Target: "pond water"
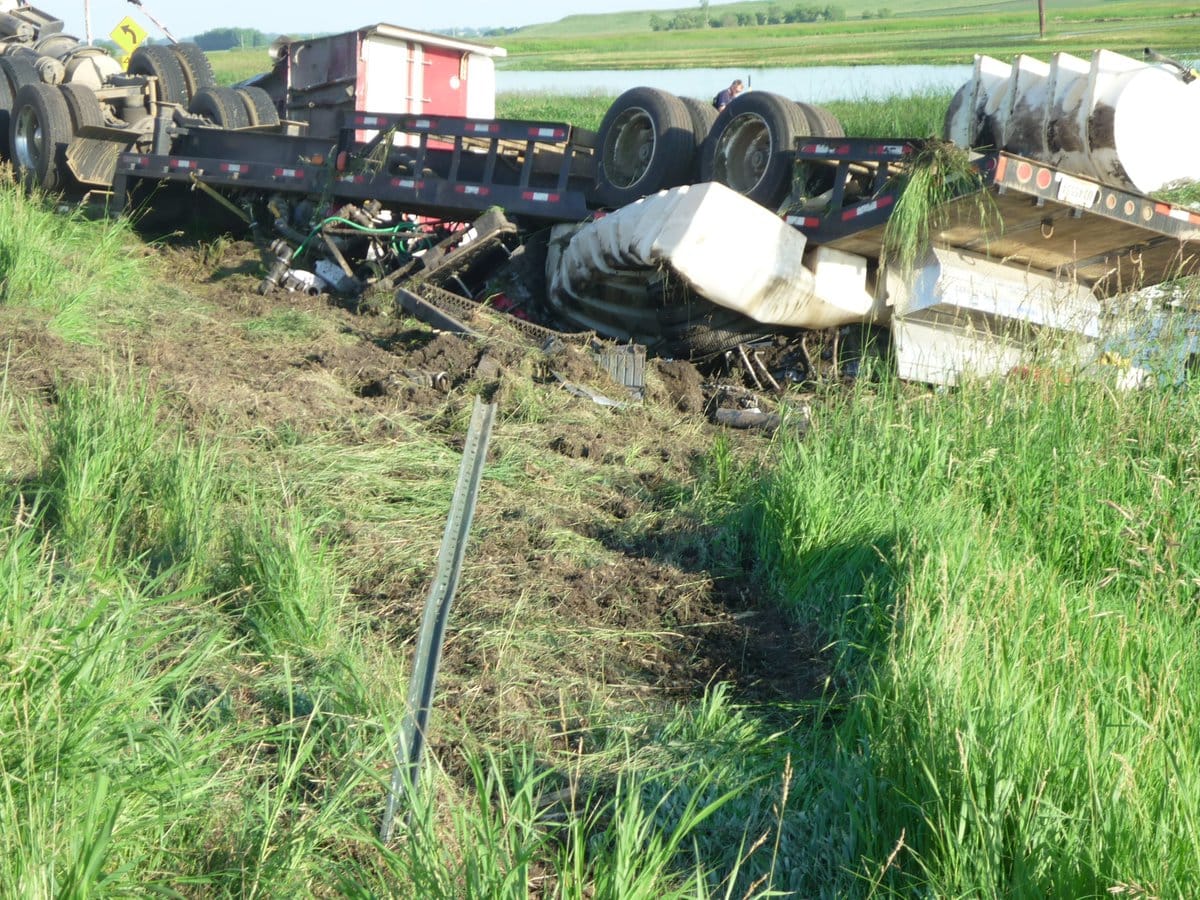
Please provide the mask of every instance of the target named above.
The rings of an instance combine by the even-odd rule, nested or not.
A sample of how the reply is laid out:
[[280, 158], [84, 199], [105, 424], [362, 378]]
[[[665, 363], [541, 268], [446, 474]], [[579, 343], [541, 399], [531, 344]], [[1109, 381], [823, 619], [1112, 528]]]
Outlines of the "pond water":
[[615, 96], [632, 87], [643, 86], [655, 87], [678, 95], [709, 98], [739, 77], [754, 89], [777, 93], [796, 100], [819, 103], [834, 100], [878, 99], [928, 91], [952, 93], [972, 76], [972, 65], [892, 65], [888, 66], [834, 66], [755, 68], [715, 68], [640, 70], [530, 71], [497, 70], [497, 92], [541, 92], [579, 96], [596, 94]]

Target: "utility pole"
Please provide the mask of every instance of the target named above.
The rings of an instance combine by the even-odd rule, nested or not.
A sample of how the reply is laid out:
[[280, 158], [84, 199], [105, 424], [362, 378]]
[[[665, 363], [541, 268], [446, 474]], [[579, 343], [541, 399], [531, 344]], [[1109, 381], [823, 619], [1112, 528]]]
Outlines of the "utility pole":
[[90, 0], [84, 0], [84, 18], [86, 43], [91, 46], [93, 39], [90, 12]]
[[1039, 38], [1045, 39], [1046, 29], [1045, 0], [1038, 0], [1039, 20]]

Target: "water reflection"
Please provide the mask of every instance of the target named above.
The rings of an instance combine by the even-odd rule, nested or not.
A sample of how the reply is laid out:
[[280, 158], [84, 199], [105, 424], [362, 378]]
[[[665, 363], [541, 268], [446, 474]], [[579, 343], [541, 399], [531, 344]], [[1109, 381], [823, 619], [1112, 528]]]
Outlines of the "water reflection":
[[828, 66], [806, 67], [667, 69], [662, 70], [496, 71], [497, 91], [502, 92], [543, 92], [569, 96], [604, 95], [615, 96], [632, 87], [651, 86], [682, 96], [710, 97], [739, 77], [754, 89], [770, 91], [799, 100], [818, 103], [834, 100], [876, 99], [929, 91], [951, 93], [968, 80], [972, 72], [972, 66], [895, 65], [891, 66]]

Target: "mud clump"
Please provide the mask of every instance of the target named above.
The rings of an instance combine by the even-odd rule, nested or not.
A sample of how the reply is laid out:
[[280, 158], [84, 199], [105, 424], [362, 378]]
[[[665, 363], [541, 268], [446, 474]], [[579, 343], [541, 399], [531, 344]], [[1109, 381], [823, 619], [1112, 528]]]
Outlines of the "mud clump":
[[562, 434], [554, 438], [549, 444], [550, 450], [572, 459], [585, 459], [604, 460], [606, 453], [605, 442], [602, 434], [591, 435], [584, 433]]
[[651, 391], [650, 400], [657, 402], [668, 402], [681, 412], [691, 414], [702, 414], [706, 407], [706, 402], [703, 377], [697, 368], [689, 362], [678, 360], [655, 360], [652, 369], [660, 383], [659, 389]]
[[409, 368], [434, 372], [446, 372], [456, 384], [473, 373], [479, 354], [478, 347], [457, 335], [446, 333], [436, 334], [426, 345], [411, 353], [407, 361]]

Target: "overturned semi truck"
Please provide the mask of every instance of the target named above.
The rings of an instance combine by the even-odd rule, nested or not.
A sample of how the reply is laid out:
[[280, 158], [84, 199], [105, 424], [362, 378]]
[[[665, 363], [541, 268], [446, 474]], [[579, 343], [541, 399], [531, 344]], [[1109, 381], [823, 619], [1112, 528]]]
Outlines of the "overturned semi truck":
[[[1161, 193], [1200, 182], [1200, 83], [1190, 68], [1157, 56], [1139, 61], [1100, 49], [1088, 61], [1059, 53], [1047, 64], [1022, 55], [1011, 64], [979, 56], [971, 80], [956, 93], [946, 114], [944, 138], [968, 153], [975, 171], [930, 216], [935, 221], [923, 256], [900, 264], [887, 258], [888, 229], [929, 141], [889, 137], [848, 139], [814, 107], [755, 92], [740, 96], [712, 121], [696, 149], [700, 173], [781, 214], [773, 224], [736, 208], [724, 194], [684, 183], [635, 202], [592, 224], [559, 226], [551, 260], [551, 302], [572, 322], [644, 341], [677, 326], [680, 308], [699, 295], [723, 308], [714, 318], [724, 339], [746, 341], [794, 328], [867, 325], [889, 329], [900, 377], [944, 385], [1044, 364], [1082, 370], [1100, 359], [1122, 365], [1121, 383], [1136, 384], [1148, 377], [1146, 335], [1165, 342], [1172, 317], [1175, 360], [1186, 365], [1196, 354], [1199, 323], [1178, 293], [1146, 291], [1195, 272], [1200, 244], [1200, 212], [1166, 200]], [[662, 177], [646, 147], [635, 154], [620, 129], [601, 134], [598, 182]], [[625, 108], [613, 121], [658, 143], [671, 118], [644, 102], [638, 114]], [[687, 181], [679, 168], [669, 177]]]
[[[617, 97], [595, 133], [565, 123], [495, 119], [495, 63], [503, 49], [382, 24], [315, 39], [277, 43], [269, 70], [235, 87], [216, 86], [205, 55], [188, 43], [139, 48], [126, 73], [104, 52], [61, 33], [61, 21], [22, 5], [0, 15], [0, 113], [14, 165], [26, 183], [53, 190], [90, 190], [118, 212], [165, 184], [204, 193], [276, 244], [270, 283], [285, 283], [288, 270], [323, 263], [328, 279], [299, 281], [350, 290], [395, 286], [423, 269], [422, 249], [445, 241], [469, 244], [474, 218], [499, 207], [515, 224], [504, 241], [555, 228], [546, 256], [544, 309], [558, 326], [644, 344], [659, 354], [705, 358], [753, 342], [815, 330], [862, 325], [890, 331], [902, 377], [950, 385], [966, 375], [1002, 373], [1038, 360], [1079, 367], [1105, 354], [1111, 336], [1125, 327], [1121, 297], [1192, 271], [1200, 214], [1150, 193], [1198, 180], [1198, 158], [1180, 148], [1195, 146], [1200, 97], [1187, 67], [1098, 51], [1090, 61], [1059, 54], [1046, 64], [1022, 56], [1011, 65], [983, 57], [948, 109], [944, 137], [968, 152], [978, 177], [942, 205], [924, 257], [902, 267], [887, 259], [885, 234], [927, 142], [897, 137], [849, 138], [827, 109], [764, 92], [745, 92], [718, 114], [706, 103], [644, 86]], [[452, 289], [470, 302], [485, 285], [460, 279]], [[985, 222], [976, 212], [981, 195], [996, 209]], [[1150, 105], [1164, 101], [1170, 114], [1156, 115]]]

